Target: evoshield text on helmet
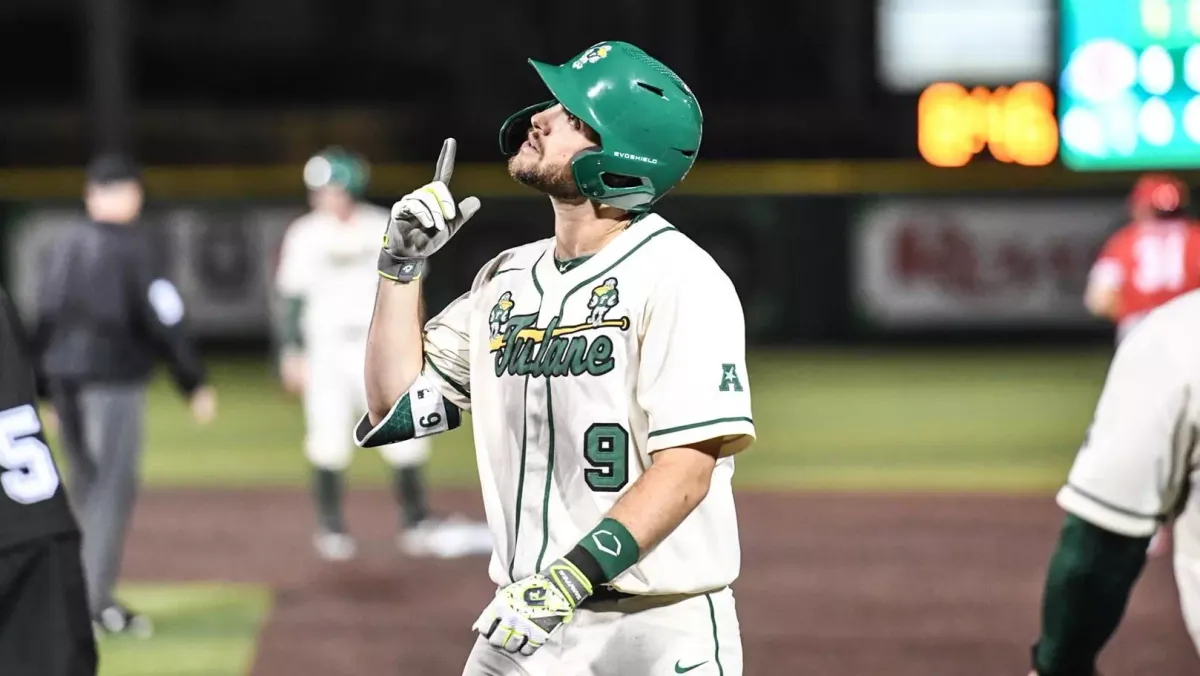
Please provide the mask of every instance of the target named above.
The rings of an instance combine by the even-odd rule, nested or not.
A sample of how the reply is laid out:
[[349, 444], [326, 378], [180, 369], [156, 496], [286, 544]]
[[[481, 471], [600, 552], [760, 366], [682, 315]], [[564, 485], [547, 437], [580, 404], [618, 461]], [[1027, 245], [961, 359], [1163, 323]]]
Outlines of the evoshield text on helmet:
[[360, 157], [341, 148], [333, 147], [325, 150], [311, 158], [304, 166], [303, 176], [306, 187], [310, 190], [315, 190], [329, 185], [341, 187], [354, 196], [361, 196], [365, 191], [369, 177], [369, 167], [366, 161]]
[[554, 98], [528, 107], [507, 118], [500, 131], [500, 149], [506, 156], [516, 154], [528, 133], [533, 115], [558, 103], [600, 135], [600, 145], [577, 153], [571, 163], [572, 174], [581, 194], [589, 199], [633, 212], [644, 212], [682, 181], [695, 162], [702, 135], [702, 113], [694, 94], [673, 71], [635, 46], [624, 42], [610, 41], [594, 45], [570, 61], [558, 66], [529, 60]]

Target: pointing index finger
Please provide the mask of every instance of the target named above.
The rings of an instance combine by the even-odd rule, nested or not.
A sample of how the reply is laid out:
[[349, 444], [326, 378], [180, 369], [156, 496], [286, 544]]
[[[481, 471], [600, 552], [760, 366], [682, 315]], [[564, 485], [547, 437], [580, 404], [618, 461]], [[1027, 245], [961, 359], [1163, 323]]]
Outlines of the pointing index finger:
[[435, 170], [434, 181], [439, 181], [448, 186], [453, 176], [457, 142], [455, 138], [447, 138], [444, 143], [437, 162]]

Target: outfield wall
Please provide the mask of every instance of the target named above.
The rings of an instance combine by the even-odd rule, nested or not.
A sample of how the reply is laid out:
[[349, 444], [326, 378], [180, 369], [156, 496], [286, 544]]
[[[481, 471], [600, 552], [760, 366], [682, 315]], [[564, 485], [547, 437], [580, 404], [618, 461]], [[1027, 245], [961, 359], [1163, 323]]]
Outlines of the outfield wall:
[[[1108, 340], [1108, 328], [1087, 316], [1080, 301], [1087, 269], [1106, 236], [1121, 223], [1124, 195], [1133, 177], [1121, 174], [1073, 174], [1055, 167], [1035, 169], [993, 165], [947, 171], [913, 163], [794, 163], [702, 163], [658, 210], [711, 252], [736, 284], [745, 304], [749, 339], [757, 345], [888, 340]], [[152, 168], [146, 173], [150, 202], [145, 216], [189, 305], [196, 330], [207, 339], [258, 344], [270, 337], [273, 309], [270, 279], [283, 230], [305, 207], [296, 167]], [[551, 233], [546, 200], [514, 184], [498, 165], [465, 165], [455, 174], [456, 193], [482, 196], [484, 211], [434, 259], [428, 292], [431, 311], [441, 307], [467, 287], [480, 265], [499, 250]], [[29, 307], [39, 256], [82, 215], [75, 197], [80, 176], [74, 169], [0, 170], [0, 194], [6, 228], [5, 279], [22, 306]], [[424, 164], [376, 167], [371, 199], [385, 205], [406, 188], [426, 180]]]

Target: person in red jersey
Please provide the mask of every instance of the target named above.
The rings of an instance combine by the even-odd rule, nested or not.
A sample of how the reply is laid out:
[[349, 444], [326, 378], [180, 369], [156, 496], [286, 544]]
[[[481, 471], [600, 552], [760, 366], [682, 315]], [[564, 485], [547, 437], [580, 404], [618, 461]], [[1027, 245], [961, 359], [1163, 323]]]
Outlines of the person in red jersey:
[[[1112, 321], [1116, 329], [1116, 342], [1120, 343], [1150, 312], [1178, 296], [1200, 287], [1200, 224], [1187, 213], [1190, 202], [1190, 192], [1186, 184], [1171, 174], [1147, 173], [1138, 180], [1129, 197], [1130, 221], [1107, 240], [1090, 272], [1085, 297], [1085, 305], [1092, 314]], [[1170, 549], [1171, 529], [1165, 523], [1156, 533], [1150, 544], [1149, 553], [1153, 557], [1164, 554]]]
[[1108, 239], [1090, 272], [1084, 300], [1089, 312], [1114, 322], [1118, 343], [1151, 311], [1177, 296], [1200, 286], [1200, 226], [1187, 212], [1190, 201], [1189, 189], [1181, 180], [1169, 174], [1145, 174], [1134, 187], [1129, 200], [1131, 221]]

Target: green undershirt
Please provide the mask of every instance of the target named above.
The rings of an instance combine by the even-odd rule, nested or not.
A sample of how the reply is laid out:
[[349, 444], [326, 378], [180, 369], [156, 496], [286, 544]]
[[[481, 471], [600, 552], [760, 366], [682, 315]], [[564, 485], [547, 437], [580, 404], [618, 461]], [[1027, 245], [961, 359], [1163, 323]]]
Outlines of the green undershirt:
[[585, 262], [593, 256], [591, 255], [586, 255], [564, 261], [561, 261], [555, 257], [554, 261], [555, 265], [560, 274], [564, 274], [577, 267]]
[[1069, 513], [1062, 528], [1058, 547], [1051, 560], [1044, 590], [1042, 609], [1042, 633], [1033, 650], [1034, 666], [1040, 676], [1093, 676], [1098, 655], [1121, 621], [1132, 589], [1144, 567], [1150, 537], [1136, 538], [1116, 534], [1098, 527]]
[[[564, 274], [577, 267], [591, 258], [595, 254], [589, 254], [564, 261], [560, 261], [556, 256], [554, 259], [554, 263], [560, 274]], [[636, 215], [623, 227], [626, 228], [638, 222], [650, 214], [647, 211]]]

